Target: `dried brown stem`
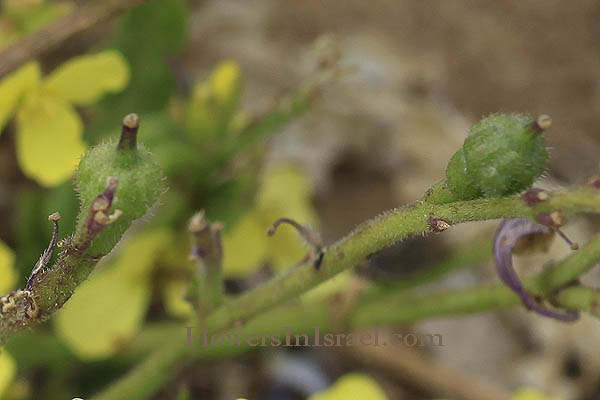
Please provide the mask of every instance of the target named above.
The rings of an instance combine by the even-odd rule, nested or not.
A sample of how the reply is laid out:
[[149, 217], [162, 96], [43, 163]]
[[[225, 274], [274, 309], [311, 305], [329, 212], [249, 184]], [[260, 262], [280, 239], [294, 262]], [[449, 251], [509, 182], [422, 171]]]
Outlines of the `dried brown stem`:
[[419, 389], [426, 391], [436, 396], [442, 396], [459, 400], [509, 400], [511, 395], [501, 388], [491, 384], [463, 374], [456, 370], [439, 364], [427, 358], [414, 349], [407, 347], [400, 347], [353, 346], [347, 348], [346, 353], [359, 362], [366, 360], [372, 365], [381, 367], [408, 383]]
[[119, 14], [130, 8], [142, 3], [146, 0], [108, 0], [90, 2], [90, 5], [79, 8], [36, 32], [17, 41], [0, 54], [0, 79], [15, 70], [27, 62], [55, 49], [76, 35], [87, 30], [111, 17]]

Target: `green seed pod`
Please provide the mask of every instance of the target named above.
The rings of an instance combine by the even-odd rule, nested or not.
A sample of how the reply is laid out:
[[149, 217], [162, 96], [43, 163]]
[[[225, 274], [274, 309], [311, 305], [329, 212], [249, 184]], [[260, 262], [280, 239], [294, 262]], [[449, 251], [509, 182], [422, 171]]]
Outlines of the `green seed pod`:
[[482, 197], [498, 197], [511, 195], [527, 189], [544, 171], [548, 155], [545, 145], [543, 131], [551, 126], [550, 117], [543, 115], [536, 120], [525, 114], [491, 114], [473, 127], [463, 146], [450, 160], [446, 170], [446, 186], [458, 200], [467, 200]]
[[75, 177], [75, 187], [80, 197], [81, 207], [75, 232], [60, 242], [61, 251], [52, 268], [46, 268], [58, 243], [60, 213], [54, 213], [48, 217], [53, 224], [53, 234], [48, 247], [34, 266], [24, 290], [18, 290], [0, 298], [0, 347], [4, 344], [11, 336], [33, 324], [46, 319], [59, 309], [72, 295], [76, 289], [89, 275], [99, 260], [113, 249], [133, 221], [145, 215], [166, 189], [164, 175], [148, 151], [135, 143], [140, 119], [135, 113], [124, 117], [122, 135], [118, 144], [111, 141], [90, 149], [82, 158]]
[[[112, 141], [108, 141], [89, 150], [81, 160], [75, 179], [75, 186], [80, 198], [80, 209], [77, 232], [88, 230], [95, 236], [88, 250], [88, 255], [99, 256], [107, 254], [118, 242], [123, 234], [133, 221], [143, 216], [157, 201], [159, 197], [166, 189], [164, 176], [160, 168], [151, 155], [142, 145], [138, 145], [136, 140], [139, 123], [139, 117], [135, 114], [130, 114], [124, 117], [122, 135], [118, 144]], [[94, 227], [90, 225], [90, 208], [93, 212], [95, 206], [99, 211], [95, 218], [102, 225], [96, 235]], [[104, 204], [106, 195], [112, 210], [117, 210], [112, 221], [101, 209]], [[110, 179], [114, 179], [114, 190], [110, 192]], [[104, 191], [104, 195], [97, 195]], [[101, 218], [108, 218], [104, 222]]]

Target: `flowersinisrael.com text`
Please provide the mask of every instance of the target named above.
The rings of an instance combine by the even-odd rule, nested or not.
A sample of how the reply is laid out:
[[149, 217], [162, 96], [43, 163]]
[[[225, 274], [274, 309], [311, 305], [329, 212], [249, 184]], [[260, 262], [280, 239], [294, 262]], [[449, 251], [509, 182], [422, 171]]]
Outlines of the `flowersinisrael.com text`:
[[435, 346], [444, 346], [442, 334], [381, 332], [377, 329], [366, 331], [347, 333], [322, 333], [319, 327], [313, 327], [313, 331], [309, 333], [292, 333], [291, 328], [285, 327], [285, 333], [266, 333], [258, 334], [236, 333], [229, 332], [225, 333], [209, 334], [205, 327], [195, 326], [187, 326], [187, 345], [216, 346], [221, 346], [225, 345], [236, 346], [263, 347], [331, 347], [354, 346], [401, 346], [412, 347]]

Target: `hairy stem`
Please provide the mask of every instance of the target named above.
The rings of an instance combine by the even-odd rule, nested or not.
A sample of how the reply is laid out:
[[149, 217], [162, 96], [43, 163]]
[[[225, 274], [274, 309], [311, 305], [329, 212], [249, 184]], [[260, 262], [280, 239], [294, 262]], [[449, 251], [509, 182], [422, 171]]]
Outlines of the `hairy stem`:
[[191, 291], [188, 295], [198, 314], [199, 318], [203, 318], [207, 313], [215, 308], [221, 303], [223, 295], [222, 263], [223, 253], [221, 238], [221, 231], [224, 226], [220, 223], [211, 223], [206, 219], [203, 211], [194, 215], [190, 220], [188, 227], [192, 240], [192, 248], [190, 259], [197, 264], [194, 284]]
[[104, 192], [98, 195], [91, 205], [87, 216], [78, 227], [74, 236], [63, 241], [62, 250], [53, 268], [44, 270], [57, 243], [58, 221], [60, 217], [57, 212], [48, 218], [54, 222], [54, 234], [49, 247], [44, 253], [34, 268], [26, 286], [25, 290], [18, 290], [0, 298], [0, 346], [4, 344], [9, 338], [27, 327], [32, 326], [46, 319], [63, 305], [69, 299], [76, 289], [87, 277], [100, 258], [89, 253], [89, 249], [94, 238], [121, 215], [119, 210], [108, 216], [118, 184], [118, 179], [114, 177], [108, 177]]
[[[440, 226], [448, 226], [464, 222], [502, 218], [534, 218], [541, 213], [559, 210], [566, 214], [582, 212], [600, 212], [600, 191], [590, 187], [582, 187], [551, 192], [548, 199], [530, 206], [519, 197], [495, 198], [440, 204], [424, 201], [419, 201], [401, 208], [392, 210], [362, 224], [347, 236], [327, 249], [318, 271], [311, 263], [286, 271], [263, 285], [224, 304], [208, 315], [203, 324], [209, 333], [219, 332], [239, 324], [243, 324], [259, 314], [292, 299], [336, 275], [357, 265], [368, 256], [410, 235], [438, 231]], [[156, 374], [152, 371], [172, 371], [176, 365], [180, 367], [192, 357], [185, 344], [186, 338], [181, 335], [159, 349], [144, 362], [107, 390], [97, 396], [96, 400], [127, 398], [131, 400], [142, 399], [163, 385], [171, 374]], [[468, 292], [454, 302], [459, 304], [469, 299], [477, 310], [489, 309], [493, 306], [505, 306], [517, 304], [519, 299], [506, 287], [478, 289], [473, 293]], [[597, 253], [581, 250], [575, 254], [577, 260], [572, 262], [582, 269], [587, 269], [579, 264], [600, 259], [600, 242]], [[550, 282], [565, 281], [551, 276], [544, 278]], [[423, 306], [422, 314], [435, 304], [431, 303]], [[483, 298], [487, 305], [477, 305]], [[451, 308], [450, 302], [439, 306]]]

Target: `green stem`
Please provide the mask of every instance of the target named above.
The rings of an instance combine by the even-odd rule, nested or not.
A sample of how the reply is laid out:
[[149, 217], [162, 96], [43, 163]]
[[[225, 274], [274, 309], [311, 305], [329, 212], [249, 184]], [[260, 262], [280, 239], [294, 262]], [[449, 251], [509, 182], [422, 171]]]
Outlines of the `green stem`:
[[549, 199], [534, 206], [528, 206], [518, 197], [498, 199], [484, 199], [438, 205], [419, 202], [385, 213], [357, 227], [351, 234], [328, 248], [318, 271], [310, 264], [282, 273], [263, 285], [227, 303], [208, 316], [205, 324], [214, 330], [221, 330], [246, 321], [267, 309], [296, 297], [301, 294], [336, 275], [357, 265], [368, 256], [410, 235], [430, 232], [429, 222], [434, 218], [441, 219], [451, 225], [469, 221], [503, 218], [531, 218], [541, 213], [559, 209], [566, 213], [600, 211], [600, 192], [590, 188], [580, 188], [557, 192]]
[[399, 293], [415, 287], [436, 281], [459, 269], [477, 265], [487, 261], [492, 257], [492, 250], [490, 238], [485, 238], [477, 240], [477, 242], [459, 249], [442, 261], [424, 269], [405, 278], [400, 281], [388, 284], [384, 283], [367, 289], [364, 297], [369, 298], [379, 298], [387, 294], [392, 294], [396, 295]]
[[[566, 214], [580, 212], [600, 212], [600, 191], [587, 187], [551, 192], [549, 199], [530, 206], [518, 197], [482, 199], [436, 205], [429, 202], [419, 201], [404, 207], [387, 212], [359, 226], [346, 237], [328, 248], [319, 269], [310, 264], [286, 271], [261, 286], [222, 305], [207, 316], [204, 325], [210, 333], [223, 331], [237, 324], [243, 324], [264, 311], [271, 309], [292, 299], [336, 275], [357, 265], [368, 256], [410, 235], [430, 232], [432, 219], [442, 220], [451, 226], [462, 222], [503, 218], [532, 218], [541, 213], [560, 209]], [[106, 391], [97, 396], [96, 400], [123, 398], [132, 400], [141, 399], [163, 385], [171, 374], [159, 374], [154, 371], [172, 371], [176, 365], [181, 366], [190, 352], [186, 351], [185, 338], [179, 337], [164, 345], [139, 366]], [[515, 305], [514, 295], [502, 286], [491, 289], [486, 288], [467, 293], [461, 298], [455, 300], [454, 310], [462, 302], [471, 298], [471, 307], [482, 310], [494, 305]], [[436, 305], [431, 301], [423, 306], [421, 314], [437, 307], [446, 307], [449, 312], [451, 303]], [[486, 301], [489, 306], [478, 305], [480, 300]], [[407, 308], [406, 313], [420, 315]], [[586, 254], [582, 249], [577, 254]]]
[[[175, 343], [162, 348], [135, 370], [128, 380], [121, 380], [94, 399], [99, 400], [113, 400], [122, 399], [123, 392], [135, 399], [144, 399], [155, 391], [154, 379], [165, 379], [168, 375], [162, 375], [173, 360], [177, 361], [175, 370], [168, 370], [170, 375], [181, 369], [187, 361], [194, 359], [211, 360], [232, 357], [263, 346], [249, 346], [246, 339], [250, 335], [277, 335], [281, 337], [287, 333], [311, 334], [317, 326], [321, 333], [333, 332], [337, 328], [332, 319], [333, 312], [319, 304], [313, 304], [309, 307], [302, 305], [280, 309], [260, 316], [243, 327], [227, 333], [237, 335], [241, 340], [239, 346], [229, 342], [222, 344], [208, 346], [203, 344], [200, 335], [195, 335], [191, 347], [183, 337], [181, 327], [170, 331], [169, 339], [178, 338]], [[371, 303], [370, 310], [388, 310], [377, 314], [380, 319], [364, 318], [370, 312], [360, 308], [365, 313], [351, 314], [345, 325], [353, 329], [365, 328], [377, 323], [381, 324], [414, 322], [423, 319], [436, 316], [459, 315], [518, 305], [521, 301], [514, 293], [504, 286], [495, 286], [453, 291], [437, 296], [408, 297], [401, 304], [380, 303]], [[580, 287], [571, 287], [560, 292], [556, 299], [561, 306], [574, 309], [590, 310], [600, 298], [600, 293], [591, 289]], [[389, 312], [390, 307], [394, 308], [394, 313]], [[200, 327], [193, 327], [199, 331]]]
[[[388, 295], [377, 299], [370, 297], [368, 302], [361, 304], [354, 310], [351, 324], [361, 326], [374, 325], [384, 323], [405, 323], [432, 317], [462, 315], [521, 304], [519, 297], [505, 285], [486, 285], [488, 286], [457, 290], [434, 294], [427, 293], [415, 294]], [[553, 292], [570, 283], [597, 264], [600, 259], [600, 235], [578, 251], [572, 254], [555, 266], [542, 272], [536, 276], [525, 280], [525, 287], [536, 295], [549, 296], [564, 308], [595, 312], [597, 308], [596, 304], [600, 299], [600, 292], [582, 287], [571, 287], [560, 290], [553, 298]], [[391, 314], [390, 309], [395, 310]]]
[[[383, 301], [366, 303], [366, 307], [361, 305], [361, 299], [355, 313], [350, 314], [344, 326], [359, 329], [377, 324], [404, 323], [437, 316], [460, 315], [518, 305], [520, 301], [517, 295], [504, 285], [458, 290], [436, 295], [405, 296], [398, 304], [390, 303], [389, 298]], [[120, 400], [125, 393], [129, 399], [143, 399], [153, 393], [160, 385], [155, 383], [156, 378], [163, 382], [169, 375], [161, 375], [167, 371], [171, 374], [183, 367], [186, 362], [192, 359], [200, 359], [207, 360], [233, 356], [261, 346], [252, 347], [242, 340], [241, 345], [225, 344], [213, 346], [203, 345], [199, 335], [194, 335], [192, 347], [187, 342], [187, 338], [181, 334], [170, 338], [176, 339], [155, 353], [125, 379], [121, 380], [94, 399], [99, 400]], [[232, 332], [243, 338], [253, 334], [283, 335], [287, 332], [296, 333], [312, 333], [317, 326], [322, 333], [334, 331], [336, 327], [332, 316], [334, 312], [318, 303], [309, 307], [302, 305], [280, 309], [260, 316], [241, 328]], [[553, 281], [559, 285], [569, 280], [582, 270], [592, 268], [600, 257], [600, 236], [553, 268], [528, 281], [528, 287], [550, 290], [546, 285], [547, 277], [564, 277]], [[594, 311], [600, 297], [600, 293], [591, 289], [580, 287], [569, 287], [557, 293], [556, 302], [566, 308]], [[572, 266], [580, 262], [585, 262], [585, 268]], [[175, 361], [175, 370], [167, 368]], [[562, 273], [565, 268], [570, 273]]]
[[215, 308], [221, 303], [223, 291], [222, 268], [222, 259], [223, 253], [221, 239], [221, 231], [223, 227], [221, 223], [211, 223], [206, 219], [203, 211], [194, 215], [191, 219], [188, 226], [192, 240], [192, 258], [197, 264], [195, 287], [194, 293], [191, 293], [191, 299], [196, 308], [199, 317], [202, 318]]
[[572, 287], [561, 291], [557, 294], [555, 299], [557, 303], [566, 308], [571, 309], [576, 309], [588, 312], [597, 317], [600, 316], [600, 291], [584, 287], [579, 286], [577, 287]]

